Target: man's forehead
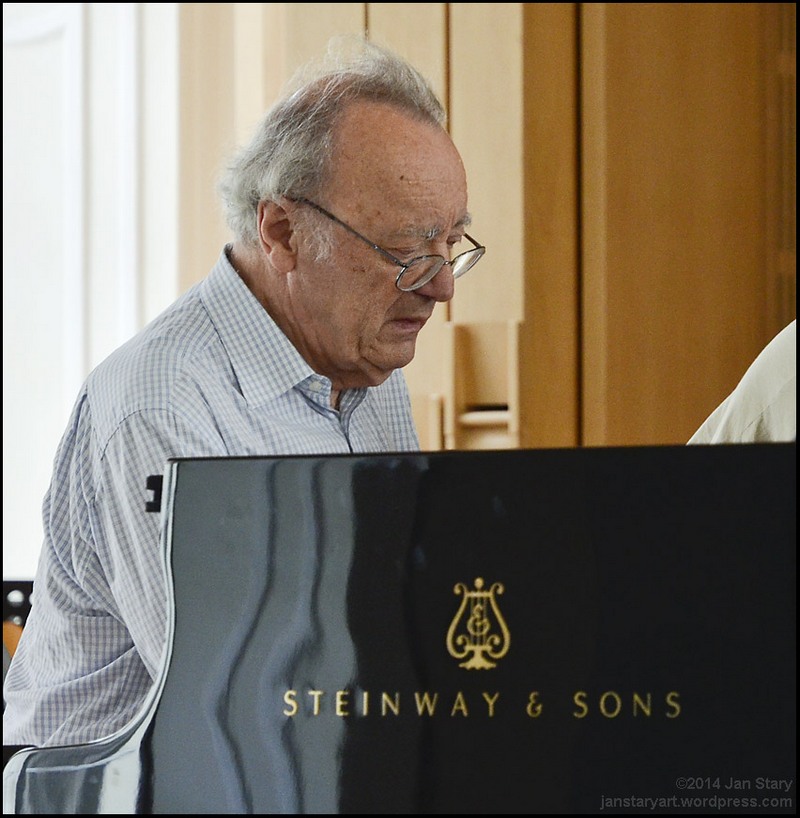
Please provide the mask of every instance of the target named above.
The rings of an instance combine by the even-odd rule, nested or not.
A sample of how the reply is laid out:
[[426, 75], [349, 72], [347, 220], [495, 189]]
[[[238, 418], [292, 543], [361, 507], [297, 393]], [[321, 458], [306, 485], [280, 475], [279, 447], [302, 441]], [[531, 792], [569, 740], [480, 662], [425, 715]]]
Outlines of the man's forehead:
[[331, 171], [325, 193], [331, 207], [372, 229], [389, 230], [394, 237], [430, 240], [464, 227], [470, 222], [467, 213], [466, 179], [461, 159], [447, 132], [438, 124], [424, 121], [394, 106], [381, 103], [359, 102], [352, 105], [340, 124], [332, 156]]
[[334, 133], [334, 149], [332, 157], [334, 167], [352, 163], [354, 169], [360, 167], [381, 168], [398, 164], [400, 171], [407, 162], [411, 167], [425, 164], [432, 159], [460, 160], [447, 132], [437, 123], [423, 120], [409, 112], [393, 105], [368, 101], [359, 101], [351, 104], [339, 121]]

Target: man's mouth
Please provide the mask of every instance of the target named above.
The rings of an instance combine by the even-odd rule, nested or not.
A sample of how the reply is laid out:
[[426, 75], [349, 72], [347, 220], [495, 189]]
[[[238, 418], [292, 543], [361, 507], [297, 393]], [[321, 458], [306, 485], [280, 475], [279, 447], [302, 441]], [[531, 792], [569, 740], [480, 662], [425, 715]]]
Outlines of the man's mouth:
[[424, 326], [430, 316], [404, 316], [392, 319], [392, 324], [403, 332], [419, 332]]

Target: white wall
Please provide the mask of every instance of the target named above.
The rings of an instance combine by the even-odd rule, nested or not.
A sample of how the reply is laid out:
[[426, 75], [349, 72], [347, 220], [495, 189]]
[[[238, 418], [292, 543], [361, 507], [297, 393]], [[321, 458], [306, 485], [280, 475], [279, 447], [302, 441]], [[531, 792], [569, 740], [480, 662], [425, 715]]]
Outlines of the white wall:
[[90, 369], [178, 295], [177, 233], [178, 205], [178, 4], [3, 3], [3, 229], [3, 454], [3, 578], [32, 579], [42, 541], [41, 503], [48, 485], [53, 457], [81, 383]]

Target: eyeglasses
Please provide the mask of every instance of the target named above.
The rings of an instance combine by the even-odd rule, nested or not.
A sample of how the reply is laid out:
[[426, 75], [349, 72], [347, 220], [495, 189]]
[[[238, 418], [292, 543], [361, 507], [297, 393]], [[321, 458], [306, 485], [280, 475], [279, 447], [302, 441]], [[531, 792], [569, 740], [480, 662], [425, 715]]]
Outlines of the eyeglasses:
[[444, 266], [450, 265], [454, 279], [461, 277], [471, 269], [485, 253], [485, 247], [477, 243], [472, 237], [465, 233], [465, 237], [475, 246], [471, 249], [466, 251], [449, 260], [440, 255], [426, 255], [413, 258], [406, 262], [400, 260], [361, 234], [337, 217], [311, 200], [304, 198], [295, 198], [295, 202], [308, 205], [339, 225], [380, 253], [386, 258], [401, 269], [395, 281], [396, 287], [402, 291], [411, 291], [419, 289], [432, 280]]

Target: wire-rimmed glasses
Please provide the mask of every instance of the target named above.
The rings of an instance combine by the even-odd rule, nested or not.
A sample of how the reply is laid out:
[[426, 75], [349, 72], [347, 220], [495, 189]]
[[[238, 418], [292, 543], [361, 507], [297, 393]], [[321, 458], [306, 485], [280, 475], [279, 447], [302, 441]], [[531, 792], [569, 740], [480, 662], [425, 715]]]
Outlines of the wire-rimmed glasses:
[[450, 265], [454, 279], [461, 277], [473, 267], [484, 254], [486, 248], [478, 243], [469, 235], [465, 233], [464, 237], [472, 243], [474, 247], [459, 254], [450, 261], [437, 254], [419, 256], [403, 262], [358, 232], [346, 223], [319, 205], [309, 199], [298, 197], [291, 200], [307, 205], [316, 210], [345, 229], [375, 250], [401, 269], [395, 281], [397, 288], [405, 292], [419, 289], [432, 280], [444, 266]]

